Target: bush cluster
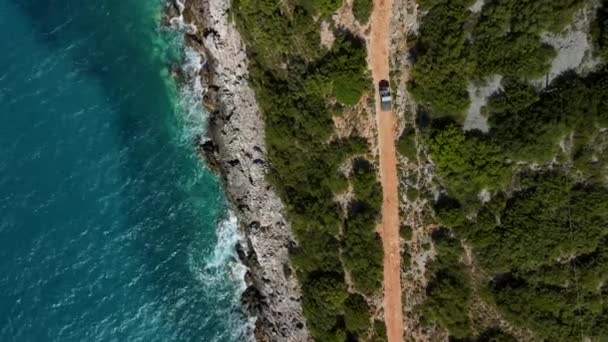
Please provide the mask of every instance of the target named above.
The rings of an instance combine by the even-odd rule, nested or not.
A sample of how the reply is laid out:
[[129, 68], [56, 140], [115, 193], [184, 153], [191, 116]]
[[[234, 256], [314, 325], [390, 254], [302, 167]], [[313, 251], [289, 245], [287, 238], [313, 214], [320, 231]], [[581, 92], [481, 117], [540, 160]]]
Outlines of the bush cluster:
[[596, 19], [592, 26], [591, 31], [591, 37], [595, 47], [595, 51], [596, 55], [603, 59], [604, 62], [608, 62], [608, 1], [603, 0], [602, 5], [598, 10], [596, 15]]
[[[537, 95], [534, 90], [524, 86], [508, 87], [506, 91], [513, 90], [512, 93], [500, 93], [490, 101], [489, 111], [492, 134], [505, 152], [511, 159], [525, 161], [545, 162], [553, 159], [559, 150], [559, 142], [570, 133], [574, 132], [576, 139], [576, 147], [583, 147], [600, 127], [606, 127], [608, 123], [608, 73], [605, 69], [584, 78], [572, 73], [566, 73], [551, 83], [549, 88]], [[498, 106], [500, 110], [492, 110]]]
[[[551, 60], [556, 54], [553, 48], [543, 43], [541, 39], [541, 33], [549, 31], [558, 32], [569, 23], [575, 12], [585, 4], [585, 0], [541, 0], [533, 1], [507, 0], [489, 1], [485, 3], [480, 13], [473, 15], [468, 9], [474, 1], [466, 0], [449, 1], [445, 0], [423, 0], [420, 5], [429, 11], [422, 19], [419, 37], [417, 41], [414, 55], [415, 63], [412, 73], [411, 92], [419, 103], [429, 107], [435, 116], [448, 115], [460, 119], [469, 104], [467, 84], [472, 81], [482, 80], [495, 74], [522, 80], [528, 80], [542, 77], [549, 69]], [[597, 41], [603, 41], [602, 28], [597, 28]]]
[[437, 257], [430, 267], [432, 276], [427, 287], [427, 299], [424, 305], [423, 310], [426, 319], [439, 324], [449, 331], [451, 335], [457, 338], [464, 338], [472, 332], [469, 314], [469, 308], [472, 295], [471, 291], [470, 282], [465, 272], [464, 267], [460, 260], [463, 252], [459, 240], [452, 236], [451, 232], [447, 229], [442, 228], [434, 232], [433, 237], [437, 251]]
[[428, 149], [443, 183], [450, 195], [466, 206], [478, 201], [477, 196], [482, 188], [492, 192], [510, 184], [514, 170], [518, 162], [530, 162], [543, 163], [553, 160], [563, 152], [560, 143], [571, 136], [573, 144], [570, 154], [566, 156], [584, 177], [604, 183], [608, 162], [604, 152], [608, 146], [608, 138], [602, 129], [608, 126], [608, 68], [584, 77], [571, 73], [563, 74], [547, 88], [540, 92], [522, 81], [506, 80], [505, 87], [490, 98], [487, 108], [491, 130], [489, 134], [481, 134], [477, 131], [463, 132], [460, 126], [443, 119], [436, 119], [434, 124], [425, 133]]
[[432, 132], [428, 141], [429, 151], [442, 178], [451, 195], [462, 200], [477, 201], [476, 197], [481, 189], [492, 190], [506, 186], [510, 181], [512, 174], [512, 168], [503, 151], [495, 140], [490, 137], [480, 135], [475, 132], [463, 132], [462, 128], [452, 123], [444, 128]]
[[420, 2], [422, 7], [431, 11], [422, 18], [419, 36], [414, 50], [415, 62], [411, 75], [412, 79], [409, 85], [410, 91], [419, 104], [432, 108], [434, 116], [445, 115], [453, 115], [457, 116], [464, 113], [469, 103], [468, 93], [466, 89], [468, 78], [471, 73], [471, 64], [468, 57], [468, 44], [463, 28], [468, 18], [467, 7], [473, 2], [469, 0], [447, 1], [428, 0]]
[[385, 342], [388, 340], [387, 337], [386, 326], [384, 321], [379, 320], [375, 320], [374, 323], [374, 333], [371, 339], [372, 342]]
[[373, 0], [353, 0], [353, 7], [352, 9], [354, 17], [356, 18], [358, 22], [364, 25], [369, 21], [369, 18], [373, 9]]
[[[452, 228], [453, 234], [440, 234], [436, 243], [438, 255], [427, 291], [429, 298], [424, 307], [426, 317], [444, 327], [453, 335], [464, 340], [514, 340], [510, 335], [485, 333], [472, 337], [478, 327], [472, 328], [469, 320], [471, 291], [466, 271], [458, 260], [460, 238], [472, 246], [474, 258], [490, 281], [478, 289], [488, 303], [496, 305], [510, 321], [531, 331], [542, 341], [602, 340], [608, 338], [608, 307], [601, 298], [608, 293], [606, 286], [608, 263], [608, 192], [606, 188], [608, 135], [608, 70], [604, 67], [584, 77], [568, 71], [542, 90], [530, 85], [529, 79], [539, 77], [546, 71], [553, 52], [540, 43], [539, 36], [543, 31], [559, 31], [584, 2], [576, 0], [543, 1], [517, 1], [503, 0], [486, 2], [480, 14], [474, 15], [466, 11], [467, 1], [424, 0], [421, 5], [430, 10], [423, 22], [415, 56], [413, 92], [433, 120], [424, 135], [442, 185], [447, 188], [449, 196], [441, 196], [434, 207], [441, 224]], [[502, 89], [491, 97], [484, 111], [489, 116], [490, 134], [462, 131], [460, 125], [453, 123], [466, 108], [466, 96], [459, 97], [454, 84], [482, 79], [491, 74], [504, 74]], [[600, 55], [605, 48], [608, 2], [604, 1], [594, 25], [592, 39]], [[448, 85], [448, 96], [434, 90], [447, 80], [449, 73], [458, 74]], [[522, 171], [521, 162], [540, 164], [541, 171]], [[482, 204], [477, 196], [482, 188], [490, 191], [491, 201]], [[462, 30], [442, 29], [451, 25]]]
[[345, 300], [345, 323], [347, 330], [355, 334], [355, 336], [365, 336], [369, 330], [371, 317], [370, 313], [370, 309], [364, 297], [358, 294], [352, 294]]
[[365, 293], [371, 294], [381, 286], [382, 274], [382, 247], [381, 240], [375, 228], [380, 215], [382, 189], [377, 180], [377, 172], [371, 163], [364, 159], [360, 158], [353, 162], [353, 178], [354, 200], [349, 207], [349, 214], [344, 226], [344, 247], [343, 258], [345, 266], [349, 271], [356, 288]]
[[520, 179], [521, 189], [508, 199], [502, 195], [497, 195], [480, 209], [474, 221], [466, 221], [455, 229], [459, 236], [466, 239], [474, 248], [474, 254], [487, 275], [492, 278], [488, 286], [492, 299], [510, 320], [533, 331], [542, 339], [554, 341], [570, 341], [585, 336], [602, 339], [608, 337], [608, 307], [600, 298], [607, 292], [604, 284], [608, 277], [602, 270], [608, 268], [608, 232], [605, 228], [608, 224], [608, 191], [604, 186], [576, 181], [561, 172], [556, 171], [525, 175]]

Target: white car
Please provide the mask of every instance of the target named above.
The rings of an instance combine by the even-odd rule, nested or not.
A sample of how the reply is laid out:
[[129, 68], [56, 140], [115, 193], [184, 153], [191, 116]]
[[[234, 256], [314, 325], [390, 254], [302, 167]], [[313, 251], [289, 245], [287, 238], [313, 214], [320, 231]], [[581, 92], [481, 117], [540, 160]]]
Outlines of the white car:
[[392, 107], [392, 99], [390, 91], [390, 85], [388, 81], [386, 80], [381, 80], [379, 83], [379, 90], [381, 105], [381, 110], [384, 111], [390, 111]]

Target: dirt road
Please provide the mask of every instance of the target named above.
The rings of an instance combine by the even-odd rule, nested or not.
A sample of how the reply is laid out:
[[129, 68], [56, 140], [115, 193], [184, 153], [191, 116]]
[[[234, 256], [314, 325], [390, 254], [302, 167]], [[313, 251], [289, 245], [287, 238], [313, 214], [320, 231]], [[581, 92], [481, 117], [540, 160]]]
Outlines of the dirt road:
[[371, 18], [371, 29], [368, 46], [369, 60], [376, 93], [376, 112], [378, 129], [380, 174], [383, 193], [382, 218], [382, 228], [381, 232], [384, 252], [384, 310], [388, 341], [393, 342], [403, 341], [403, 320], [401, 296], [400, 267], [399, 212], [397, 166], [395, 146], [395, 117], [392, 111], [386, 112], [381, 111], [379, 95], [377, 89], [380, 80], [389, 80], [389, 52], [390, 24], [392, 8], [392, 0], [374, 0], [374, 6]]

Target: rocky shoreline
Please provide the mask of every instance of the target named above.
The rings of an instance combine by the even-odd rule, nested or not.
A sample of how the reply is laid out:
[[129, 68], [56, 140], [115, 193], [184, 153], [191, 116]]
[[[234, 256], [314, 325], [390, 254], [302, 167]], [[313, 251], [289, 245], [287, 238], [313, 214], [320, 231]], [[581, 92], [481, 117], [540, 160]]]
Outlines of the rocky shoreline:
[[310, 337], [302, 314], [301, 293], [296, 277], [289, 264], [289, 250], [296, 245], [288, 223], [283, 215], [284, 206], [265, 178], [268, 170], [264, 137], [264, 123], [253, 92], [248, 83], [248, 62], [243, 43], [230, 15], [230, 0], [187, 0], [174, 2], [168, 9], [168, 18], [178, 18], [186, 28], [186, 44], [204, 58], [205, 62], [198, 76], [205, 87], [203, 101], [210, 114], [207, 137], [199, 137], [196, 143], [210, 166], [222, 176], [229, 200], [236, 215], [243, 238], [237, 249], [240, 260], [249, 270], [245, 278], [247, 288], [241, 298], [243, 309], [249, 315], [256, 318], [254, 337], [259, 341], [309, 341]]

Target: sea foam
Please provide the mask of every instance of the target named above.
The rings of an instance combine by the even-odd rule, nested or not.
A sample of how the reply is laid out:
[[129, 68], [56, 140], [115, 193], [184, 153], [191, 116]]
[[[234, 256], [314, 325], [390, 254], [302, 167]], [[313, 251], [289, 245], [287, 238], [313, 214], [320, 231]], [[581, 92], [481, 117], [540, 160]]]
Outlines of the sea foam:
[[[247, 286], [244, 279], [248, 268], [240, 262], [236, 252], [236, 244], [244, 238], [239, 232], [237, 217], [232, 211], [228, 210], [225, 218], [218, 223], [216, 231], [217, 241], [212, 252], [205, 257], [201, 265], [200, 260], [194, 260], [199, 253], [190, 253], [190, 262], [191, 270], [198, 280], [210, 288], [221, 287], [227, 281], [231, 281], [235, 287], [231, 301], [233, 308], [240, 310], [241, 306], [241, 297]], [[206, 136], [208, 115], [203, 106], [203, 95], [206, 90], [201, 79], [201, 72], [207, 62], [202, 54], [184, 43], [184, 57], [180, 69], [185, 81], [179, 87], [179, 97], [178, 104], [181, 115], [183, 134], [181, 134], [183, 143], [193, 143], [198, 139]], [[227, 324], [232, 328], [227, 333], [230, 340], [247, 341], [254, 341], [253, 333], [256, 321], [255, 317], [248, 317], [244, 325], [242, 319], [235, 319]], [[186, 4], [182, 1], [176, 0], [179, 16], [169, 19], [172, 29], [183, 33], [188, 32], [192, 34], [197, 31], [197, 26], [184, 22], [183, 13]]]

